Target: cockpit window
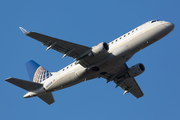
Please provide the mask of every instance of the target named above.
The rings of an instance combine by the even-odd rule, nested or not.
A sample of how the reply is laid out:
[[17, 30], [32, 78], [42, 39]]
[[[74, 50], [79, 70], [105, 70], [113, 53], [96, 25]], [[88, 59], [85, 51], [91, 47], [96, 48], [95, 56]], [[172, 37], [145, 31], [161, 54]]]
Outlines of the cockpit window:
[[158, 21], [160, 20], [152, 20], [151, 23], [153, 23]]
[[152, 20], [151, 23], [157, 22], [156, 21], [156, 20]]

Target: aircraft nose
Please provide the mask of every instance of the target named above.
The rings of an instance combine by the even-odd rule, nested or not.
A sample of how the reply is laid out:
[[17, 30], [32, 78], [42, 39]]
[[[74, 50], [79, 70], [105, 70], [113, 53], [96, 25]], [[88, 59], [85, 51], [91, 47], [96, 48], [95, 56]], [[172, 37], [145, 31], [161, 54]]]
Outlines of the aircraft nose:
[[174, 24], [170, 22], [167, 22], [164, 24], [166, 28], [167, 28], [171, 31], [174, 29], [175, 25]]

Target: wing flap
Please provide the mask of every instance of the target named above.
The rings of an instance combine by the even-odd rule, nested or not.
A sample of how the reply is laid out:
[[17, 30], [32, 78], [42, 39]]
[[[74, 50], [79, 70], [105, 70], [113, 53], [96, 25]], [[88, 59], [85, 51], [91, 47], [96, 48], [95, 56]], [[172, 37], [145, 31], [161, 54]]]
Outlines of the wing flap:
[[43, 86], [42, 84], [32, 82], [28, 81], [15, 78], [11, 78], [13, 77], [7, 79], [4, 81], [6, 81], [15, 85], [22, 88], [23, 89], [27, 90], [28, 91], [32, 91], [37, 89]]
[[55, 102], [54, 98], [52, 93], [48, 93], [38, 96], [39, 98], [45, 102], [50, 105], [51, 104]]

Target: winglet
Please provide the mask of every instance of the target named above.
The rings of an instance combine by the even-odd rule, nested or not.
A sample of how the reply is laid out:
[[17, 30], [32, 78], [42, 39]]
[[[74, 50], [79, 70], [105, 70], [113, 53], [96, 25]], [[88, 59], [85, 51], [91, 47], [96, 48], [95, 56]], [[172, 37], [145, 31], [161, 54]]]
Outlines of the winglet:
[[19, 27], [21, 31], [25, 34], [27, 33], [27, 30], [23, 29], [25, 28]]

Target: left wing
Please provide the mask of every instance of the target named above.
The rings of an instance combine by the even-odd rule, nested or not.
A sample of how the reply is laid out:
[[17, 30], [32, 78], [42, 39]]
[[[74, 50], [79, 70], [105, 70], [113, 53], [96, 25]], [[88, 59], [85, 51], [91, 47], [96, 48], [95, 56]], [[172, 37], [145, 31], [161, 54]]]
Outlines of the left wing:
[[77, 60], [81, 58], [86, 55], [86, 54], [90, 52], [91, 48], [92, 47], [89, 47], [85, 46], [70, 42], [59, 39], [52, 37], [44, 35], [39, 33], [33, 32], [28, 32], [24, 29], [21, 27], [20, 26], [21, 31], [26, 35], [37, 40], [43, 44], [43, 45], [47, 46], [47, 49], [45, 50], [48, 50], [52, 48], [53, 49], [64, 54], [63, 58], [64, 57], [67, 56], [72, 57]]
[[142, 91], [134, 78], [131, 77], [127, 78], [123, 78], [123, 76], [128, 70], [129, 69], [126, 64], [124, 64], [121, 66], [116, 68], [112, 71], [111, 72], [101, 76], [102, 77], [108, 80], [106, 81], [108, 82], [113, 80], [116, 84], [116, 87], [120, 86], [124, 91], [123, 95], [129, 92], [135, 96], [137, 98], [139, 98], [143, 96], [144, 95]]

